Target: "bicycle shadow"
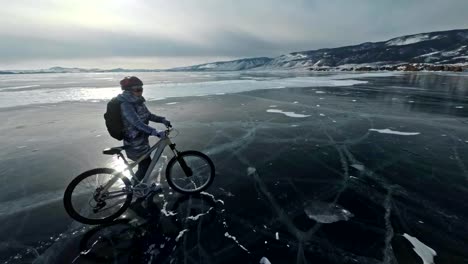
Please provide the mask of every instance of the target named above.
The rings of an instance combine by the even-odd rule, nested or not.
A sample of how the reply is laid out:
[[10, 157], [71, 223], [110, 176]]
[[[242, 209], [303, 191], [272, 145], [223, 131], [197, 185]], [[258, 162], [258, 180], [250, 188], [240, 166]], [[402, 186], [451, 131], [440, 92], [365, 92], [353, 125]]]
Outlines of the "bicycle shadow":
[[[195, 195], [179, 195], [173, 204], [168, 208], [169, 203], [162, 194], [152, 194], [144, 200], [138, 200], [134, 202], [125, 214], [125, 218], [118, 219], [109, 224], [101, 225], [90, 230], [83, 235], [79, 244], [80, 253], [72, 263], [170, 263], [172, 254], [181, 242], [185, 232], [192, 227], [198, 225], [208, 225], [216, 219], [216, 203], [211, 197], [199, 194]], [[203, 216], [203, 222], [198, 221]]]

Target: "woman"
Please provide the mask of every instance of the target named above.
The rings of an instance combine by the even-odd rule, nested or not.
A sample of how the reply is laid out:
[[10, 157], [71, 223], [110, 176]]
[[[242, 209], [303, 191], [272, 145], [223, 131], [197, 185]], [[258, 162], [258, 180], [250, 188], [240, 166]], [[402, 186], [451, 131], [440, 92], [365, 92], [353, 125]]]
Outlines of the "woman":
[[[142, 95], [143, 91], [143, 82], [138, 78], [134, 76], [126, 77], [120, 81], [121, 89], [124, 91], [116, 97], [120, 101], [121, 113], [124, 129], [124, 146], [126, 146], [126, 153], [128, 158], [134, 161], [138, 159], [142, 155], [147, 152], [150, 148], [148, 137], [151, 135], [156, 136], [160, 138], [166, 136], [164, 131], [159, 132], [154, 128], [148, 125], [150, 120], [157, 123], [162, 123], [167, 126], [171, 126], [170, 122], [163, 117], [152, 114], [144, 104], [145, 100]], [[143, 179], [151, 162], [151, 157], [148, 157], [139, 163], [135, 177], [139, 180]]]

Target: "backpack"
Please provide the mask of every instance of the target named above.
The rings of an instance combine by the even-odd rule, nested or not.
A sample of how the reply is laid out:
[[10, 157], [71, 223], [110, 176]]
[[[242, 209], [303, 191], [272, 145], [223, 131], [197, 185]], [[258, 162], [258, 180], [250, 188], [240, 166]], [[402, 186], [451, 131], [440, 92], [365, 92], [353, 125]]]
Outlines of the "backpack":
[[104, 115], [105, 123], [108, 131], [111, 136], [119, 141], [123, 139], [123, 124], [121, 114], [121, 110], [120, 106], [121, 102], [115, 97], [114, 96], [107, 104], [107, 110], [105, 114]]

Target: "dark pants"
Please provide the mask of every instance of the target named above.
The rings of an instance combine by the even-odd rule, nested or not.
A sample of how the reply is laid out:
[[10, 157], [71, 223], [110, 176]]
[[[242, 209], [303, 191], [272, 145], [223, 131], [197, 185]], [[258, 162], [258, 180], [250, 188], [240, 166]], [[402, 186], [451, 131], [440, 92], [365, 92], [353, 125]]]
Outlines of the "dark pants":
[[150, 157], [147, 157], [147, 158], [141, 161], [138, 165], [138, 169], [136, 173], [135, 172], [135, 177], [139, 180], [141, 181], [144, 177], [150, 165], [151, 161], [152, 161]]

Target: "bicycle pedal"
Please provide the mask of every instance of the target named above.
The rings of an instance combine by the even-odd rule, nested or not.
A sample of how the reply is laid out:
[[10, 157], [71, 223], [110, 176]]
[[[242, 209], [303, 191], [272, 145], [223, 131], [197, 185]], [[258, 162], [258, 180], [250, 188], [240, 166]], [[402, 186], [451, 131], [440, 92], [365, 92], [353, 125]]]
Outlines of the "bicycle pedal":
[[162, 187], [159, 185], [153, 185], [149, 187], [149, 193], [158, 193], [162, 192]]

